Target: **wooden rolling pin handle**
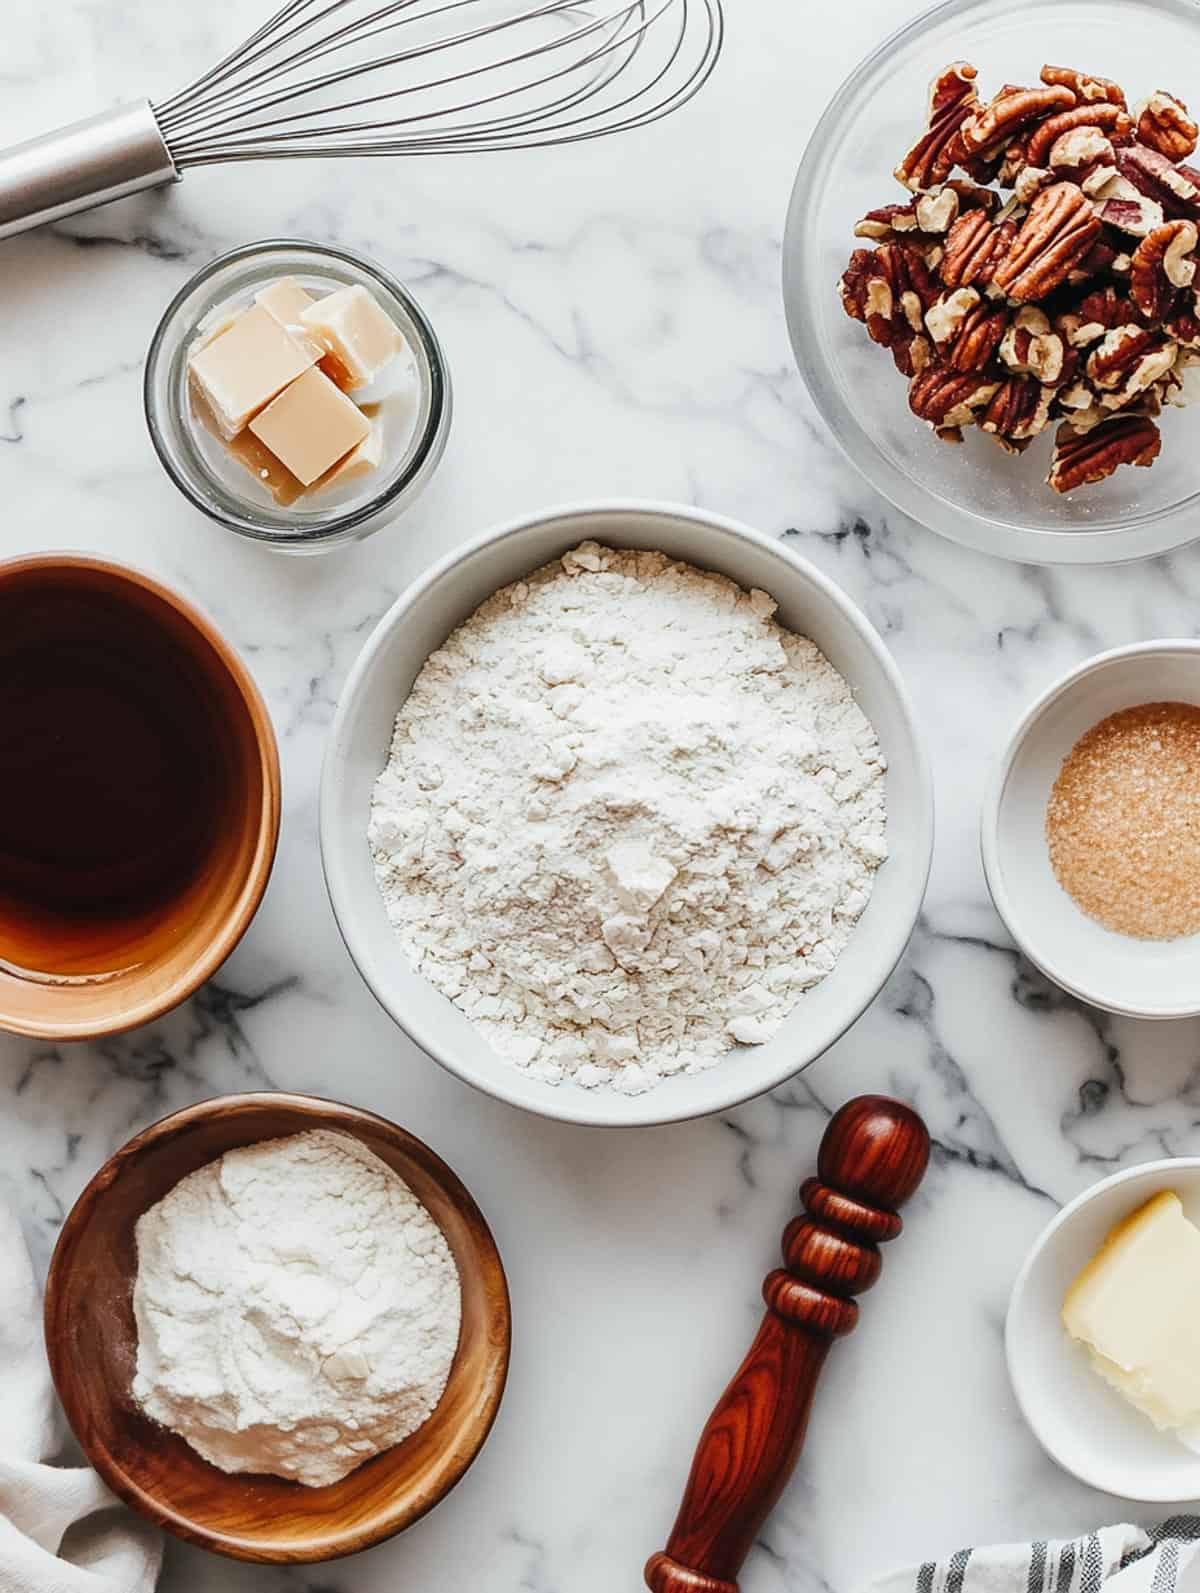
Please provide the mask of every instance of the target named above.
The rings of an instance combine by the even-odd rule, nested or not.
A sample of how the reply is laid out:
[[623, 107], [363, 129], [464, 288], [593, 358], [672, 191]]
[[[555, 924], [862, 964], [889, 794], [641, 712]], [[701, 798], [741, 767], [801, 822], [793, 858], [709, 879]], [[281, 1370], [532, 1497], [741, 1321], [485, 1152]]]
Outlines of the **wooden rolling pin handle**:
[[767, 1275], [762, 1290], [768, 1310], [746, 1358], [714, 1409], [700, 1439], [679, 1513], [665, 1551], [650, 1556], [644, 1576], [651, 1593], [737, 1593], [737, 1575], [766, 1517], [786, 1483], [801, 1450], [818, 1375], [834, 1339], [852, 1331], [859, 1313], [853, 1297], [872, 1286], [882, 1266], [877, 1244], [895, 1238], [903, 1226], [895, 1211], [918, 1187], [928, 1162], [929, 1138], [922, 1120], [908, 1106], [881, 1096], [861, 1096], [845, 1104], [830, 1121], [820, 1147], [817, 1176], [803, 1184], [800, 1195], [807, 1214], [792, 1221], [783, 1234], [784, 1267]]

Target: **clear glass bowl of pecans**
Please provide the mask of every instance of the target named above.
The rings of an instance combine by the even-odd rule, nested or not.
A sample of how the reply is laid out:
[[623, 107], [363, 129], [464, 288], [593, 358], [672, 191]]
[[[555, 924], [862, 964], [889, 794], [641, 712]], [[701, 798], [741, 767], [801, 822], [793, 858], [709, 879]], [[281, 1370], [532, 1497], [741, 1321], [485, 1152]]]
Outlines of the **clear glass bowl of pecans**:
[[784, 246], [783, 293], [795, 355], [818, 408], [850, 459], [878, 491], [915, 520], [963, 544], [1011, 559], [1053, 563], [1119, 562], [1158, 554], [1200, 537], [1200, 407], [1186, 407], [1200, 388], [1200, 151], [1200, 11], [1188, 0], [950, 0], [892, 36], [861, 64], [835, 95], [808, 144], [793, 190]]

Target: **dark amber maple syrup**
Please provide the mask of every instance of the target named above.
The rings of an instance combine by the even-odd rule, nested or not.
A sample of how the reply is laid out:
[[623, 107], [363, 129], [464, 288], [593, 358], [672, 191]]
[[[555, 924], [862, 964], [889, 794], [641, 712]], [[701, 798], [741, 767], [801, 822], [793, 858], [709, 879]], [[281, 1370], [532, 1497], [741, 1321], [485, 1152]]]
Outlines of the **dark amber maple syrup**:
[[0, 968], [11, 974], [51, 981], [113, 977], [147, 958], [157, 930], [166, 934], [170, 907], [205, 868], [230, 801], [227, 744], [216, 703], [180, 616], [154, 595], [90, 568], [47, 569], [32, 566], [0, 572]]

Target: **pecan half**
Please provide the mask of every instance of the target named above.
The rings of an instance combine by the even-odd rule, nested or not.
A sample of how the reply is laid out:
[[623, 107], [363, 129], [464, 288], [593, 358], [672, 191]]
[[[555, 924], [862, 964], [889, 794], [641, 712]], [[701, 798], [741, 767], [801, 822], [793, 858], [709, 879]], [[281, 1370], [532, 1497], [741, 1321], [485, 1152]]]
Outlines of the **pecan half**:
[[1159, 89], [1137, 109], [1137, 138], [1144, 145], [1158, 152], [1171, 161], [1180, 161], [1195, 151], [1200, 130], [1189, 114], [1185, 102]]
[[1010, 313], [1005, 305], [979, 302], [965, 314], [952, 341], [941, 351], [951, 369], [960, 372], [981, 371], [989, 364], [1007, 329]]
[[1054, 389], [1043, 386], [1031, 376], [1013, 376], [1003, 382], [989, 402], [980, 422], [983, 431], [998, 434], [1012, 440], [1027, 440], [1039, 434], [1049, 422]]
[[937, 364], [915, 377], [909, 387], [909, 404], [912, 412], [938, 430], [973, 424], [976, 418], [975, 411], [988, 403], [997, 390], [998, 383], [972, 372], [962, 373], [950, 371], [943, 365]]
[[1111, 409], [1123, 408], [1158, 381], [1173, 367], [1177, 350], [1172, 340], [1161, 333], [1136, 325], [1126, 325], [1109, 330], [1087, 359], [1086, 370], [1090, 385], [1099, 393], [1101, 404]]
[[1133, 133], [1133, 121], [1121, 106], [1108, 102], [1097, 103], [1077, 105], [1049, 116], [1036, 127], [1027, 142], [1026, 151], [1029, 163], [1036, 166], [1047, 165], [1051, 149], [1059, 139], [1068, 133], [1090, 127], [1106, 136], [1113, 145], [1128, 142]]
[[1025, 306], [1018, 310], [998, 346], [999, 359], [1015, 374], [1036, 376], [1042, 384], [1052, 386], [1064, 379], [1067, 349], [1063, 335], [1053, 328], [1044, 311], [1034, 306]]
[[1040, 74], [1041, 81], [1048, 85], [1069, 87], [1079, 102], [1095, 103], [1107, 101], [1124, 108], [1126, 102], [1125, 95], [1119, 85], [1105, 78], [1086, 74], [1074, 69], [1055, 66], [1047, 64], [1042, 67]]
[[[941, 281], [948, 288], [953, 289], [979, 282], [982, 286], [989, 281], [996, 263], [1006, 251], [1009, 241], [1005, 228], [994, 225], [984, 209], [969, 211], [958, 218], [947, 235], [940, 270]], [[1015, 235], [1015, 227], [1007, 227], [1007, 234]]]
[[1188, 220], [1173, 220], [1156, 229], [1143, 239], [1133, 254], [1129, 287], [1132, 300], [1147, 319], [1160, 322], [1170, 317], [1182, 290], [1192, 284], [1196, 272], [1195, 250], [1200, 237], [1195, 223]]
[[898, 335], [924, 332], [924, 313], [937, 297], [937, 289], [920, 255], [900, 242], [887, 242], [872, 251], [863, 249], [855, 250], [839, 286], [843, 307], [852, 318], [864, 322], [873, 341], [890, 348]]
[[1101, 233], [1101, 223], [1089, 201], [1075, 184], [1055, 183], [1037, 194], [1008, 252], [992, 273], [994, 284], [1018, 304], [1044, 298], [1063, 282]]
[[1169, 218], [1200, 216], [1200, 175], [1187, 166], [1177, 166], [1157, 150], [1138, 141], [1117, 150], [1118, 170], [1140, 193], [1161, 204], [1164, 214]]
[[894, 174], [903, 185], [914, 192], [929, 188], [948, 178], [956, 162], [951, 147], [962, 123], [973, 111], [979, 100], [975, 84], [977, 69], [967, 62], [957, 61], [944, 68], [930, 84], [926, 131], [895, 168]]
[[1009, 85], [1002, 88], [987, 105], [979, 107], [963, 121], [958, 131], [958, 145], [967, 157], [986, 157], [1002, 153], [1004, 147], [1019, 131], [1030, 123], [1075, 105], [1075, 93], [1065, 86], [1046, 86], [1039, 88], [1021, 88]]
[[1161, 445], [1160, 433], [1153, 420], [1144, 416], [1122, 416], [1081, 434], [1070, 423], [1059, 427], [1048, 483], [1058, 493], [1067, 493], [1080, 486], [1104, 480], [1123, 464], [1150, 466], [1158, 455]]

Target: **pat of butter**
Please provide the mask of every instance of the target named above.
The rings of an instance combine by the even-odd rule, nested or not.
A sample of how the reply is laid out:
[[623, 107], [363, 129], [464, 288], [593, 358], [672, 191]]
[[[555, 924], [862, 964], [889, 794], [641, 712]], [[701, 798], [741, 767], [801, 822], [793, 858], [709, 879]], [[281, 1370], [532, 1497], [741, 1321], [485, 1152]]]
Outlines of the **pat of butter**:
[[370, 430], [367, 436], [357, 445], [316, 484], [319, 490], [334, 485], [342, 485], [376, 471], [382, 461], [383, 447], [383, 428], [380, 422], [369, 422]]
[[367, 385], [393, 360], [405, 344], [400, 330], [364, 286], [352, 285], [338, 290], [316, 301], [301, 313], [300, 325], [320, 343], [332, 363], [325, 366], [340, 387], [351, 389]]
[[1063, 1304], [1063, 1320], [1069, 1334], [1087, 1347], [1093, 1368], [1119, 1393], [1161, 1429], [1193, 1427], [1200, 1415], [1200, 1230], [1185, 1217], [1178, 1195], [1164, 1190], [1109, 1232], [1100, 1250], [1071, 1286]]
[[305, 486], [309, 486], [368, 436], [371, 424], [358, 407], [319, 369], [309, 368], [250, 422], [250, 429]]
[[299, 326], [301, 314], [314, 303], [312, 295], [293, 277], [284, 277], [273, 282], [255, 294], [255, 301], [285, 327]]
[[207, 402], [222, 436], [229, 441], [276, 395], [312, 367], [320, 356], [320, 350], [300, 343], [265, 309], [256, 304], [203, 346], [189, 353], [188, 370]]

